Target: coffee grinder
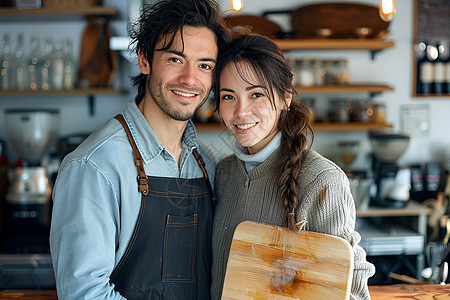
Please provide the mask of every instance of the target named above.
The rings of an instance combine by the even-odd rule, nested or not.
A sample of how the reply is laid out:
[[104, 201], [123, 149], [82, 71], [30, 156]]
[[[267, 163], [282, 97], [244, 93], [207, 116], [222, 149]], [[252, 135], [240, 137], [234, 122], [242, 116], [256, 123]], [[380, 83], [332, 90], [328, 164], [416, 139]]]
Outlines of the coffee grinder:
[[403, 184], [396, 183], [395, 179], [400, 168], [397, 162], [406, 149], [409, 143], [409, 136], [400, 134], [379, 132], [369, 132], [369, 139], [373, 150], [372, 161], [372, 169], [376, 186], [376, 194], [371, 196], [371, 204], [379, 206], [398, 208], [404, 207], [409, 199], [409, 188]]
[[9, 182], [6, 197], [6, 233], [4, 243], [5, 253], [49, 253], [49, 245], [48, 240], [49, 236], [51, 192], [51, 185], [47, 176], [47, 170], [42, 164], [42, 160], [56, 142], [58, 135], [59, 111], [52, 109], [6, 109], [5, 114], [5, 127], [8, 140], [19, 157], [24, 160], [22, 164], [9, 169], [7, 174]]

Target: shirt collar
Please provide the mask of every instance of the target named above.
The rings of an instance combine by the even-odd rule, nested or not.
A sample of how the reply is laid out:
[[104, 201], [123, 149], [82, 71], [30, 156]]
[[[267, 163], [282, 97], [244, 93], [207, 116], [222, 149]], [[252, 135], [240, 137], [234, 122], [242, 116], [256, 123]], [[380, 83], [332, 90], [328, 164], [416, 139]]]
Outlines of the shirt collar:
[[[143, 114], [139, 109], [135, 101], [133, 100], [128, 103], [126, 108], [123, 112], [124, 117], [130, 129], [130, 131], [142, 156], [144, 163], [148, 163], [159, 155], [165, 148], [159, 140]], [[193, 149], [198, 147], [197, 135], [195, 127], [192, 121], [189, 120], [182, 137], [182, 153], [188, 152], [190, 153]]]

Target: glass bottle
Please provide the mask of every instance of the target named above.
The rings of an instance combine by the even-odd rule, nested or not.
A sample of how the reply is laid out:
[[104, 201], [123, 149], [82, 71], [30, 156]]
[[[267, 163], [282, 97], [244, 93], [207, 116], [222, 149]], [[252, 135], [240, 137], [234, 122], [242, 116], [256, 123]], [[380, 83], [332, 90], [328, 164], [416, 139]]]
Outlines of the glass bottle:
[[24, 53], [24, 38], [21, 32], [17, 37], [17, 43], [14, 58], [13, 69], [12, 88], [18, 90], [24, 90], [28, 88], [28, 79], [27, 64]]
[[5, 90], [11, 90], [12, 66], [12, 56], [10, 52], [10, 47], [9, 34], [5, 33], [1, 41], [0, 52], [0, 89]]
[[64, 63], [63, 78], [64, 76], [63, 88], [69, 90], [73, 89], [75, 85], [75, 68], [73, 58], [72, 46], [72, 42], [69, 38], [64, 41], [63, 56], [64, 54]]
[[432, 93], [432, 86], [434, 74], [434, 67], [433, 63], [435, 50], [434, 52], [435, 47], [430, 45], [426, 45], [424, 55], [422, 59], [419, 63], [419, 86], [420, 94], [424, 95], [428, 95]]
[[44, 42], [43, 49], [43, 53], [41, 69], [41, 89], [45, 91], [53, 89], [52, 88], [52, 76], [51, 72], [52, 72], [51, 66], [52, 66], [53, 44], [52, 40], [47, 38]]
[[63, 45], [63, 41], [61, 40], [57, 40], [55, 44], [53, 59], [51, 67], [51, 75], [52, 73], [51, 80], [53, 89], [58, 90], [62, 90], [64, 85], [64, 64]]
[[36, 91], [40, 89], [41, 83], [41, 64], [40, 51], [41, 51], [39, 42], [39, 38], [33, 36], [30, 40], [30, 57], [28, 60], [29, 85], [29, 89]]
[[442, 55], [441, 55], [444, 51], [444, 47], [438, 43], [436, 45], [436, 58], [433, 63], [434, 67], [433, 68], [434, 72], [433, 81], [433, 93], [435, 94], [439, 94], [439, 95], [444, 93], [445, 77], [446, 77], [445, 64], [443, 60], [441, 59]]

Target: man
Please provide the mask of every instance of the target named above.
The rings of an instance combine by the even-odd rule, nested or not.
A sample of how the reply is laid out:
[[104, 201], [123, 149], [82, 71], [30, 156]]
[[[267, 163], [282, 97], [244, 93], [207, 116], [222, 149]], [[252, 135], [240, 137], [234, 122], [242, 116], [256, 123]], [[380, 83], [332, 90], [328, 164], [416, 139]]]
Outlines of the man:
[[138, 88], [138, 95], [116, 119], [112, 119], [90, 136], [62, 162], [54, 189], [53, 198], [54, 202], [52, 218], [50, 242], [59, 299], [209, 299], [211, 252], [211, 234], [213, 210], [212, 190], [207, 176], [213, 173], [212, 161], [205, 156], [206, 166], [202, 159], [194, 127], [190, 119], [207, 98], [212, 85], [212, 74], [219, 51], [231, 38], [223, 24], [217, 3], [212, 0], [166, 0], [145, 9], [130, 33], [137, 50], [140, 74], [133, 79]]

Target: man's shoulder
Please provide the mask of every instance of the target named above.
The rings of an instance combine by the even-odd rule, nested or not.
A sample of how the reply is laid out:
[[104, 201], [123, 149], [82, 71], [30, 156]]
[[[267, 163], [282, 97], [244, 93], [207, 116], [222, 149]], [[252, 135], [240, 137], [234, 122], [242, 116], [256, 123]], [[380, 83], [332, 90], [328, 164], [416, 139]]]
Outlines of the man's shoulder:
[[121, 126], [119, 122], [113, 119], [110, 119], [99, 128], [91, 134], [73, 151], [65, 157], [60, 167], [62, 167], [69, 162], [75, 160], [83, 160], [87, 161], [91, 160], [95, 161], [98, 157], [102, 157], [104, 159], [109, 156], [113, 156], [117, 157], [120, 156], [120, 150], [126, 140], [125, 132], [121, 133]]

